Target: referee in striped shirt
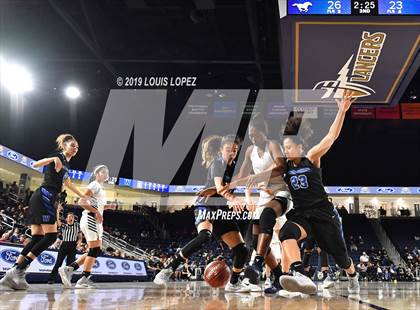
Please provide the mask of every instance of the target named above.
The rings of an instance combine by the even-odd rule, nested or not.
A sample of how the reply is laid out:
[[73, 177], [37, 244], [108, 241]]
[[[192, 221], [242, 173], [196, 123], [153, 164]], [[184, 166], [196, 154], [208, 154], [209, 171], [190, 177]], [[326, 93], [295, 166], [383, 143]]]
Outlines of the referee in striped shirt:
[[62, 225], [58, 222], [61, 232], [61, 238], [59, 237], [62, 241], [58, 252], [57, 259], [52, 271], [49, 276], [48, 284], [54, 284], [56, 280], [58, 274], [58, 270], [61, 265], [66, 257], [66, 265], [69, 265], [75, 261], [76, 257], [76, 250], [77, 244], [81, 242], [82, 236], [79, 223], [75, 222], [75, 215], [72, 213], [68, 213], [66, 217], [66, 224]]

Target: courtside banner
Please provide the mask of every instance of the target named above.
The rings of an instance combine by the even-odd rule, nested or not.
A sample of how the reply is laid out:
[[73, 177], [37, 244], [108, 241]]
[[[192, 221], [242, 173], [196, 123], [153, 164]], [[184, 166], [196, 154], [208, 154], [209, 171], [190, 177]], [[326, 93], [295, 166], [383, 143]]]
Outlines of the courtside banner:
[[[365, 22], [354, 19], [346, 21], [308, 21], [298, 20], [292, 24], [294, 35], [292, 58], [292, 85], [295, 90], [294, 103], [309, 103], [332, 102], [336, 99], [341, 98], [345, 89], [352, 90], [359, 104], [380, 105], [388, 105], [395, 102], [395, 95], [406, 73], [411, 67], [418, 53], [420, 42], [420, 22], [389, 22], [382, 20]], [[305, 89], [322, 90], [321, 94], [317, 92], [310, 93], [301, 91]]]
[[[119, 259], [110, 257], [98, 257], [92, 271], [93, 274], [102, 275], [116, 275], [120, 276], [124, 275], [131, 276], [147, 276], [146, 267], [144, 261]], [[57, 251], [45, 251], [32, 262], [28, 270], [29, 273], [50, 273], [52, 270], [57, 258]], [[0, 272], [4, 272], [11, 268], [16, 261], [22, 249], [23, 248], [12, 244], [0, 244]], [[79, 253], [76, 257], [80, 257]]]
[[376, 119], [400, 119], [400, 105], [398, 104], [395, 105], [391, 107], [381, 108], [376, 108], [376, 113], [375, 111], [376, 117]]
[[373, 108], [362, 108], [355, 107], [351, 108], [351, 115], [352, 119], [375, 119], [375, 109]]
[[402, 108], [402, 118], [405, 119], [420, 119], [420, 103], [403, 103], [401, 104]]

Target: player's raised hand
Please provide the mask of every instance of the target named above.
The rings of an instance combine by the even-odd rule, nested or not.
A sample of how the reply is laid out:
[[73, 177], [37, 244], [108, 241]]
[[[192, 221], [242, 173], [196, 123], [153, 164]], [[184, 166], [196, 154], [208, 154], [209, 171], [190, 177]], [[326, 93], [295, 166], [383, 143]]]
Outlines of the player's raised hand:
[[343, 96], [340, 100], [336, 99], [336, 101], [340, 110], [344, 112], [346, 112], [355, 101], [358, 98], [353, 97], [354, 93], [355, 92], [346, 89], [343, 94]]

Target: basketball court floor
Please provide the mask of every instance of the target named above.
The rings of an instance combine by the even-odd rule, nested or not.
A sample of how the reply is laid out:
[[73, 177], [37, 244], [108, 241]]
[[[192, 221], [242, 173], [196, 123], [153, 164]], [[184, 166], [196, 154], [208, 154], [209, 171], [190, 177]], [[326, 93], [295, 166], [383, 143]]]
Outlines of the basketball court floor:
[[260, 293], [226, 293], [220, 289], [213, 289], [203, 282], [185, 282], [171, 283], [165, 288], [157, 286], [149, 282], [139, 283], [97, 283], [95, 289], [63, 289], [61, 285], [33, 284], [28, 291], [14, 291], [4, 288], [0, 288], [0, 309], [76, 309], [80, 310], [89, 309], [175, 309], [179, 310], [200, 309], [206, 310], [245, 309], [252, 309], [323, 310], [402, 309], [407, 310], [420, 308], [420, 283], [361, 283], [361, 291], [359, 295], [349, 296], [346, 289], [346, 283], [340, 283], [332, 290], [320, 290], [317, 296], [311, 296], [283, 297], [279, 296], [267, 297]]

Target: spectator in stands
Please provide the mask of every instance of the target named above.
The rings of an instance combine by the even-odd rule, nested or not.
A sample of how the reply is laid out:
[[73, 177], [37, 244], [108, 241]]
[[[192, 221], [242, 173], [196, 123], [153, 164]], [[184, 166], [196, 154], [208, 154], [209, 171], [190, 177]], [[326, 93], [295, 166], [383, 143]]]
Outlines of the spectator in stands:
[[19, 190], [19, 188], [15, 180], [11, 185], [10, 188], [10, 192], [17, 195]]
[[347, 215], [349, 214], [347, 210], [343, 204], [339, 209], [339, 212], [342, 217]]
[[357, 245], [353, 242], [351, 242], [350, 247], [350, 251], [351, 251], [354, 252], [352, 251], [357, 252], [358, 250]]
[[381, 206], [379, 210], [380, 216], [386, 216], [386, 210]]
[[360, 257], [360, 263], [368, 263], [369, 261], [369, 256], [365, 253], [367, 252], [363, 252], [361, 256]]
[[357, 266], [357, 267], [360, 277], [361, 280], [367, 280], [367, 268], [368, 264], [366, 263], [359, 263]]
[[363, 245], [364, 243], [364, 241], [362, 237], [361, 236], [360, 234], [358, 238], [358, 243], [359, 245]]
[[15, 228], [12, 235], [10, 236], [10, 240], [8, 240], [12, 243], [19, 243], [19, 241], [20, 233], [18, 228]]
[[30, 238], [24, 234], [21, 234], [19, 237], [19, 243], [25, 246], [30, 242]]
[[12, 235], [13, 231], [13, 229], [12, 229], [8, 231], [3, 233], [0, 239], [0, 243], [1, 241], [5, 242], [8, 242], [11, 235]]

